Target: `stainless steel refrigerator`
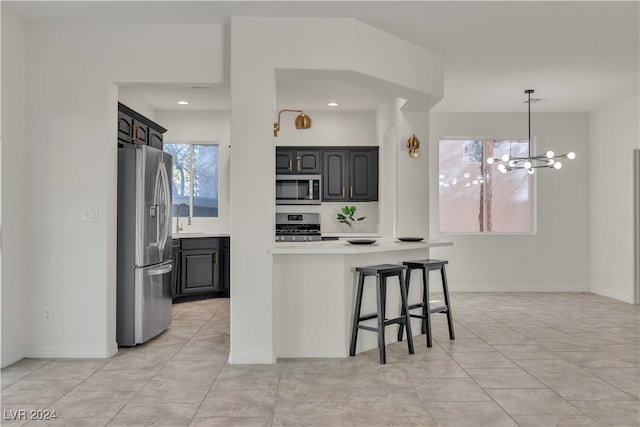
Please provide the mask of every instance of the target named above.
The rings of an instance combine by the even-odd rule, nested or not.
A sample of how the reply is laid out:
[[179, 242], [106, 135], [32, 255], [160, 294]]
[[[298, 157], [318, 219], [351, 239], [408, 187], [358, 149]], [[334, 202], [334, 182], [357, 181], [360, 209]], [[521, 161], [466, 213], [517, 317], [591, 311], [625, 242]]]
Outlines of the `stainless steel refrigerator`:
[[124, 144], [118, 150], [117, 269], [117, 315], [116, 338], [119, 346], [132, 346], [143, 343], [161, 333], [170, 325], [172, 301], [171, 288], [172, 265], [171, 260], [172, 245], [171, 230], [171, 199], [170, 172], [172, 168], [172, 156], [153, 147], [134, 144]]

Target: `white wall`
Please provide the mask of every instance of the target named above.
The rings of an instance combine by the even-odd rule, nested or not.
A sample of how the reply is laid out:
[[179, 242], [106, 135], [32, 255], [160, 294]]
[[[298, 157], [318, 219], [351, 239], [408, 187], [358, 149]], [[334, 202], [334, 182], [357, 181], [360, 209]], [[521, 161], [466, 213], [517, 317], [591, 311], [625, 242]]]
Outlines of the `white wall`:
[[25, 153], [26, 147], [25, 102], [26, 80], [26, 24], [8, 9], [2, 7], [1, 18], [1, 40], [2, 86], [0, 131], [2, 147], [2, 189], [1, 214], [2, 220], [1, 279], [2, 287], [1, 294], [2, 310], [1, 330], [2, 348], [1, 363], [3, 367], [25, 356], [25, 338], [26, 332], [24, 311], [26, 300], [25, 296], [29, 285], [24, 275], [28, 268], [24, 258], [25, 250], [26, 214], [25, 209], [27, 193], [26, 179], [29, 166]]
[[118, 101], [123, 104], [142, 115], [153, 121], [156, 121], [156, 110], [151, 107], [143, 101], [133, 92], [126, 87], [120, 86], [118, 89]]
[[[429, 113], [425, 111], [401, 111], [400, 115], [398, 140], [397, 145], [397, 172], [398, 188], [397, 215], [395, 227], [395, 237], [401, 237], [419, 236], [427, 238], [429, 234]], [[414, 133], [421, 142], [421, 148], [419, 156], [415, 158], [408, 156], [407, 141]]]
[[634, 301], [634, 263], [633, 184], [633, 150], [640, 147], [639, 116], [638, 95], [592, 112], [590, 116], [590, 225], [589, 229], [591, 250], [590, 259], [591, 291], [595, 293], [632, 303], [640, 301]]
[[[73, 24], [34, 23], [27, 25], [27, 92], [28, 142], [26, 150], [29, 170], [27, 186], [25, 247], [29, 248], [29, 261], [37, 261], [37, 268], [25, 269], [28, 292], [21, 308], [28, 330], [26, 355], [33, 357], [104, 357], [115, 353], [116, 225], [116, 149], [117, 83], [220, 83], [223, 78], [223, 27], [216, 25]], [[86, 207], [98, 207], [98, 223], [80, 222]], [[41, 320], [44, 306], [53, 307], [53, 321], [46, 323]]]
[[183, 232], [230, 233], [231, 227], [230, 184], [230, 158], [231, 154], [230, 141], [230, 113], [226, 111], [171, 111], [157, 110], [156, 115], [156, 122], [167, 129], [164, 138], [164, 142], [215, 142], [219, 144], [219, 216], [215, 218], [193, 217], [191, 227], [186, 221], [182, 222]]
[[334, 146], [338, 145], [359, 146], [377, 146], [376, 127], [376, 116], [374, 111], [337, 111], [332, 112], [320, 111], [304, 111], [312, 118], [312, 125], [310, 129], [299, 130], [295, 129], [294, 122], [297, 113], [282, 113], [281, 118], [280, 131], [278, 137], [274, 138], [276, 146]]
[[442, 137], [502, 137], [516, 139], [527, 139], [527, 113], [432, 113], [430, 136], [430, 191], [431, 237], [454, 241], [453, 250], [436, 248], [431, 253], [434, 258], [442, 257], [450, 261], [449, 276], [451, 289], [461, 291], [589, 291], [589, 118], [587, 114], [532, 114], [532, 136], [538, 140], [535, 152], [544, 152], [552, 148], [556, 153], [574, 151], [577, 155], [576, 160], [564, 162], [562, 170], [540, 170], [536, 173], [537, 211], [537, 233], [528, 235], [485, 235], [439, 234], [438, 191], [438, 140]]
[[[350, 19], [274, 19], [234, 17], [231, 22], [231, 130], [233, 151], [231, 175], [231, 187], [233, 224], [231, 310], [231, 363], [271, 363], [275, 362], [273, 299], [273, 258], [269, 251], [274, 239], [274, 142], [272, 126], [277, 113], [275, 106], [275, 73], [276, 69], [344, 71], [370, 77], [367, 82], [404, 89], [407, 94], [422, 94], [421, 100], [437, 98], [442, 91], [442, 63], [440, 59], [418, 47]], [[398, 67], [414, 58], [417, 68]], [[252, 118], [252, 125], [246, 125], [246, 117]]]

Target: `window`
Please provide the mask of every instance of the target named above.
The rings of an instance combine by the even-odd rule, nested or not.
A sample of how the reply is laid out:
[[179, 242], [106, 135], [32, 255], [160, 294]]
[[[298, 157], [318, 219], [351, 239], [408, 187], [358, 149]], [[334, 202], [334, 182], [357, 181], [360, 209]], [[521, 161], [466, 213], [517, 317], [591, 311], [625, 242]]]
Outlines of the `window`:
[[[186, 204], [189, 208], [189, 215], [193, 217], [218, 217], [218, 176], [219, 154], [218, 145], [211, 143], [164, 143], [164, 150], [173, 156], [172, 179], [173, 214], [176, 215], [176, 209], [179, 204]], [[180, 212], [181, 216], [186, 216], [184, 207]]]
[[495, 166], [487, 165], [486, 161], [488, 157], [498, 158], [505, 154], [512, 156], [526, 157], [528, 153], [528, 140], [461, 139], [441, 139], [439, 143], [439, 194], [440, 232], [481, 232], [524, 233], [533, 231], [532, 177], [524, 170], [514, 170], [504, 174], [499, 172]]

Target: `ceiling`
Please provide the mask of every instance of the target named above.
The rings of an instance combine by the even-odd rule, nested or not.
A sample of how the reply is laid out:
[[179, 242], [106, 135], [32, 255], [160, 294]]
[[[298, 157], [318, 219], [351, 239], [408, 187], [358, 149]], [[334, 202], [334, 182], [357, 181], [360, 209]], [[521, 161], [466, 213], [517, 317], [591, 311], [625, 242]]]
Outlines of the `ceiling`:
[[[27, 20], [40, 21], [115, 23], [228, 23], [230, 16], [301, 17], [345, 17], [354, 18], [442, 55], [445, 62], [445, 97], [432, 111], [520, 112], [524, 110], [524, 89], [535, 88], [535, 97], [543, 99], [535, 105], [538, 112], [587, 112], [638, 94], [640, 51], [640, 3], [636, 1], [468, 1], [280, 1], [152, 1], [12, 2], [4, 0], [3, 5], [7, 5]], [[277, 103], [279, 108], [325, 109], [328, 101], [337, 99], [342, 110], [373, 110], [382, 99], [382, 95], [368, 89], [337, 81], [310, 81], [282, 80], [277, 85]], [[228, 85], [212, 85], [209, 90], [175, 86], [162, 88], [147, 86], [131, 88], [156, 109], [177, 109], [176, 97], [192, 97], [191, 109], [228, 109]]]

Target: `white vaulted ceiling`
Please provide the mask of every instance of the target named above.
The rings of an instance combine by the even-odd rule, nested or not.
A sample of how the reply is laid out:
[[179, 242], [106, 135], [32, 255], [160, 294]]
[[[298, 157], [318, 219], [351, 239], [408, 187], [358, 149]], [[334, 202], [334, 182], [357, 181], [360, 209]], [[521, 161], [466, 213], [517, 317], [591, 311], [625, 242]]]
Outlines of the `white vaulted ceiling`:
[[[588, 112], [638, 93], [639, 81], [640, 36], [639, 29], [640, 11], [638, 1], [469, 1], [286, 1], [282, 2], [160, 1], [4, 2], [25, 19], [35, 21], [185, 23], [227, 23], [232, 16], [313, 17], [335, 17], [354, 18], [442, 55], [445, 61], [445, 95], [433, 111], [523, 112], [524, 89], [536, 89], [535, 96], [544, 100], [536, 105], [537, 112]], [[338, 93], [342, 109], [371, 110], [380, 102], [381, 95], [367, 89], [336, 81], [319, 81], [303, 84], [296, 81], [278, 82], [278, 104], [310, 109], [326, 108], [327, 97]], [[170, 99], [173, 104], [176, 87], [162, 89], [153, 94], [148, 86], [138, 90], [160, 105]], [[221, 98], [209, 96], [211, 104], [204, 109], [222, 109]], [[228, 93], [228, 88], [218, 87], [209, 90], [220, 94]], [[199, 93], [205, 103], [208, 95]], [[411, 63], [397, 66], [410, 67]]]

